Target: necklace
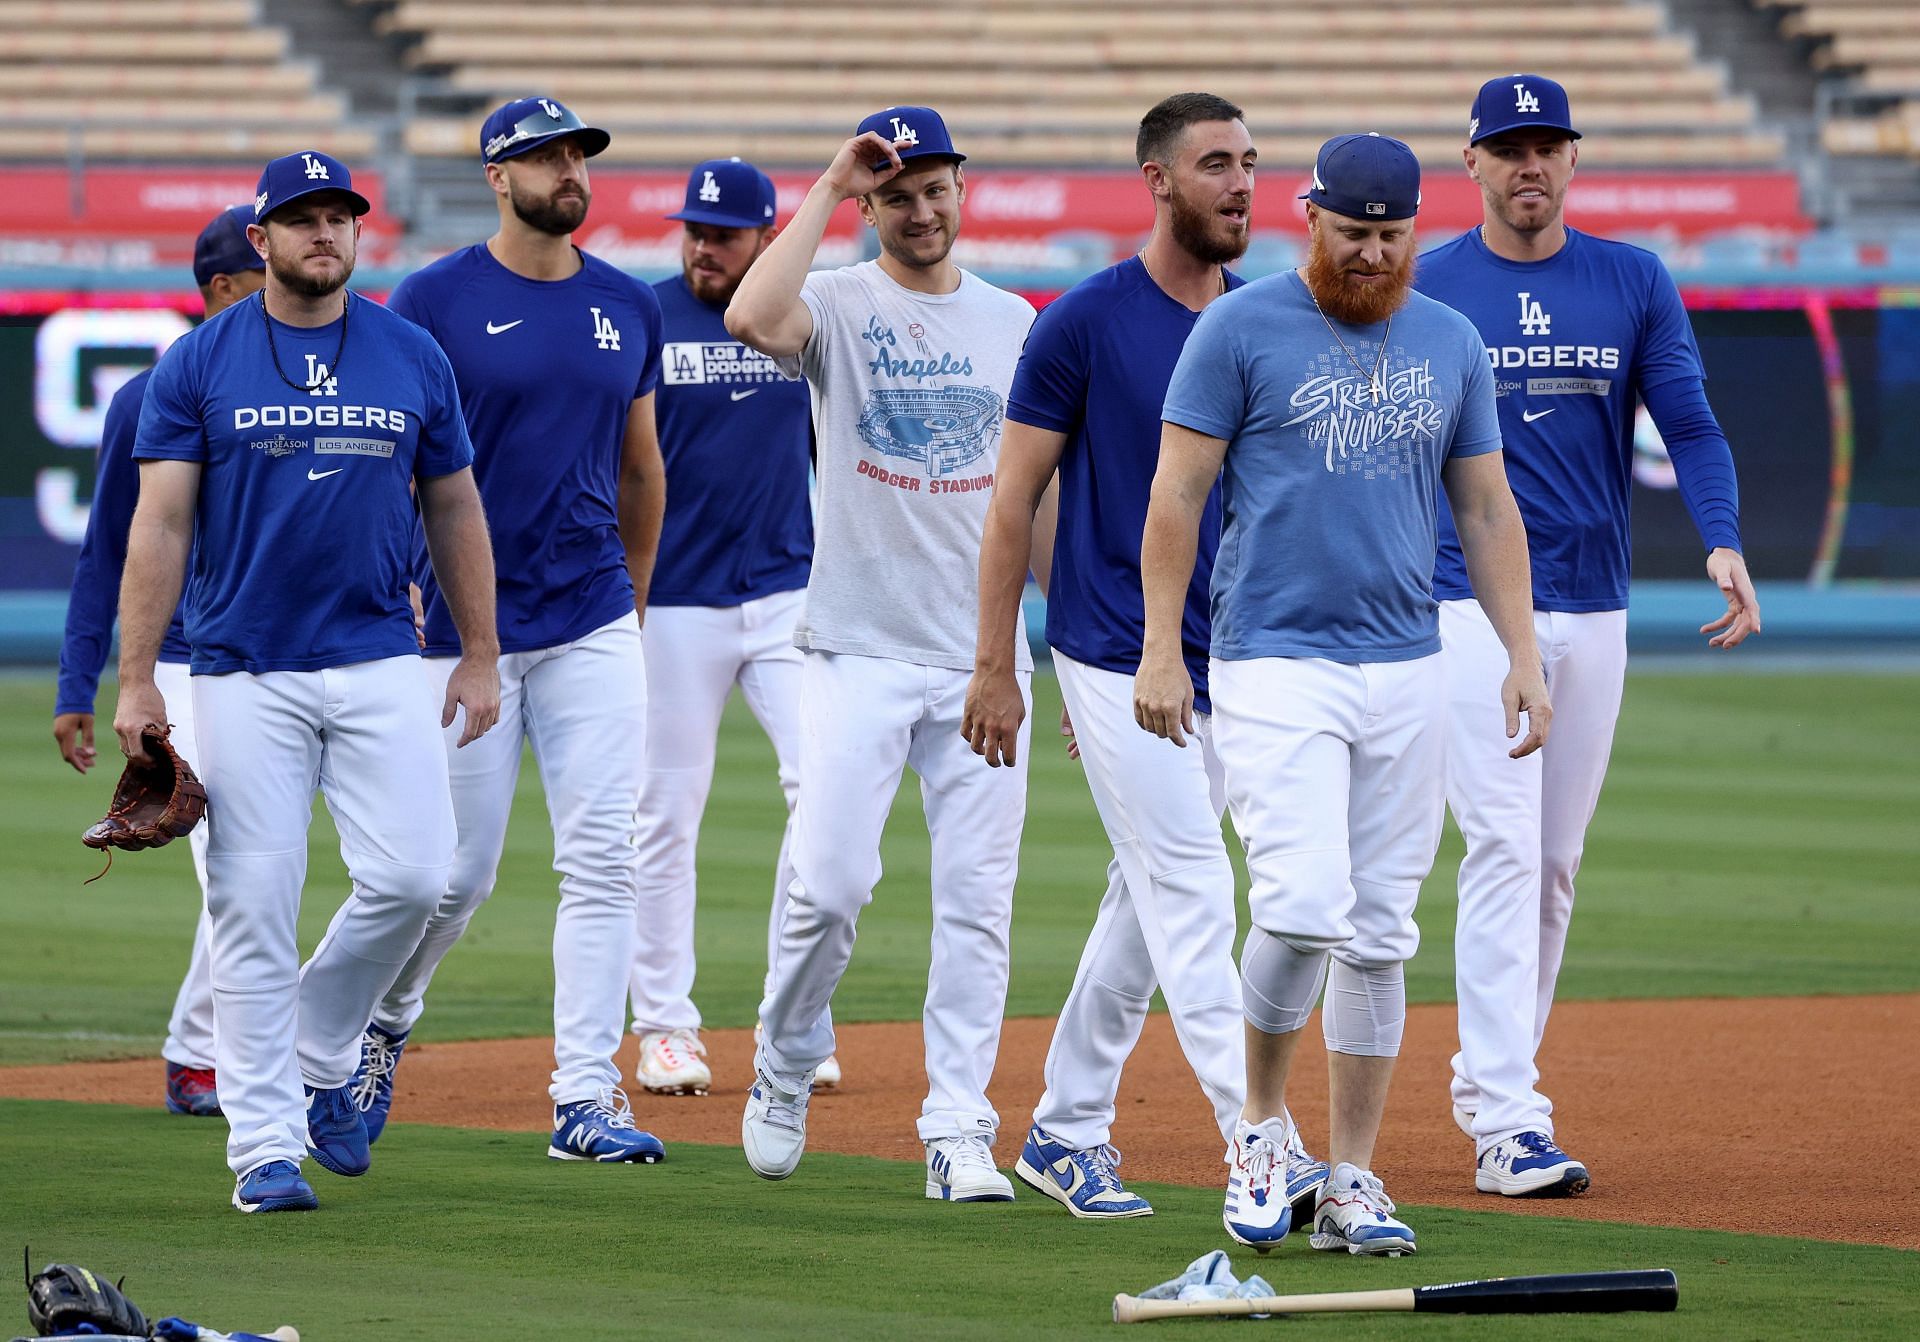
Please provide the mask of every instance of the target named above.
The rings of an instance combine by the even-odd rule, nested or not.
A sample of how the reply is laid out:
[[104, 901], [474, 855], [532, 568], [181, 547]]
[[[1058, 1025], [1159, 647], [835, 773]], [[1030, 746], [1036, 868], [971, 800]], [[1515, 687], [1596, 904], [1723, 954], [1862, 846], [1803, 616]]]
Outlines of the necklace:
[[1310, 292], [1310, 296], [1318, 313], [1322, 316], [1323, 321], [1357, 371], [1366, 376], [1373, 401], [1377, 404], [1384, 397], [1385, 391], [1382, 374], [1387, 347], [1391, 332], [1392, 313], [1388, 316], [1385, 329], [1378, 347], [1372, 370], [1361, 363], [1353, 349], [1349, 346]]
[[[1147, 262], [1144, 250], [1136, 254], [1151, 281], [1165, 293], [1171, 294], [1155, 275]], [[1219, 294], [1224, 296], [1228, 291], [1227, 269], [1224, 264], [1218, 266], [1219, 280]]]
[[348, 300], [343, 296], [340, 336], [332, 362], [322, 368], [318, 380], [310, 384], [299, 383], [288, 377], [281, 368], [273, 333], [273, 321], [267, 313], [264, 290], [260, 307], [267, 335], [270, 354], [276, 373], [288, 387], [311, 394], [338, 377], [347, 331]]

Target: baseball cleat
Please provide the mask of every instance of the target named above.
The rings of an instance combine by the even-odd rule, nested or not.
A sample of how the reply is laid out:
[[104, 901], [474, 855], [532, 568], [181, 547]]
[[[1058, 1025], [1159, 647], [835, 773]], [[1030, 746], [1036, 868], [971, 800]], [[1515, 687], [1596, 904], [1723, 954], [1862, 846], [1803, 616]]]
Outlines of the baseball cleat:
[[246, 1213], [315, 1210], [319, 1204], [315, 1192], [292, 1161], [272, 1160], [251, 1170], [237, 1180], [232, 1200], [233, 1206]]
[[630, 1103], [619, 1087], [607, 1087], [591, 1098], [555, 1105], [553, 1124], [554, 1132], [547, 1155], [555, 1160], [652, 1164], [664, 1160], [664, 1146], [653, 1134], [637, 1129]]
[[1057, 1141], [1036, 1125], [1028, 1134], [1014, 1173], [1025, 1184], [1061, 1204], [1077, 1219], [1119, 1219], [1152, 1216], [1152, 1206], [1144, 1199], [1127, 1191], [1117, 1176], [1120, 1154], [1110, 1145], [1089, 1149], [1071, 1148]]
[[707, 1050], [696, 1029], [681, 1028], [668, 1031], [650, 1031], [639, 1034], [639, 1050], [636, 1078], [648, 1093], [668, 1095], [707, 1095], [712, 1081], [711, 1071], [705, 1060]]
[[1541, 1197], [1574, 1196], [1587, 1192], [1591, 1181], [1586, 1168], [1557, 1147], [1551, 1138], [1541, 1131], [1528, 1131], [1500, 1140], [1479, 1155], [1475, 1175], [1477, 1191], [1512, 1197]]
[[354, 1103], [363, 1115], [369, 1145], [378, 1140], [387, 1122], [393, 1097], [394, 1075], [408, 1038], [408, 1032], [392, 1032], [371, 1022], [363, 1033], [361, 1060], [349, 1082]]
[[370, 1149], [364, 1116], [356, 1105], [349, 1087], [308, 1088], [308, 1146], [315, 1160], [331, 1172], [348, 1177], [363, 1175], [370, 1167]]
[[165, 1107], [172, 1113], [191, 1116], [214, 1117], [222, 1116], [217, 1091], [216, 1072], [211, 1068], [199, 1068], [168, 1062], [166, 1068]]
[[1016, 1200], [1011, 1182], [994, 1167], [989, 1140], [984, 1134], [934, 1139], [926, 1143], [926, 1196], [930, 1199], [958, 1202], [1010, 1202]]
[[1330, 1251], [1346, 1250], [1349, 1254], [1396, 1257], [1416, 1252], [1415, 1234], [1408, 1226], [1391, 1215], [1396, 1205], [1385, 1193], [1382, 1183], [1373, 1173], [1344, 1162], [1335, 1167], [1319, 1197], [1310, 1242], [1314, 1249]]
[[811, 1077], [803, 1079], [797, 1090], [783, 1087], [765, 1070], [757, 1067], [755, 1084], [751, 1087], [742, 1120], [742, 1147], [748, 1163], [755, 1173], [769, 1180], [784, 1179], [792, 1174], [804, 1153], [806, 1116], [811, 1090]]
[[1300, 1135], [1296, 1124], [1289, 1129], [1285, 1150], [1285, 1171], [1286, 1189], [1293, 1225], [1306, 1225], [1311, 1223], [1319, 1192], [1329, 1176], [1329, 1164], [1310, 1156]]
[[1291, 1209], [1284, 1182], [1276, 1186], [1276, 1169], [1283, 1182], [1291, 1127], [1285, 1115], [1254, 1124], [1239, 1119], [1230, 1156], [1223, 1216], [1224, 1227], [1233, 1240], [1265, 1254], [1286, 1237], [1291, 1227]]

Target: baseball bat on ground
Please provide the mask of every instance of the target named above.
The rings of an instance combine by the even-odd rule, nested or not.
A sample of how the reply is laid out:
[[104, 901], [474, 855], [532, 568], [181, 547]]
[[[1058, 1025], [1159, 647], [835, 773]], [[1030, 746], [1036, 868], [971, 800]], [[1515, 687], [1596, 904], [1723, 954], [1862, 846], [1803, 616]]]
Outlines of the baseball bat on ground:
[[1396, 1289], [1231, 1299], [1191, 1300], [1145, 1300], [1124, 1294], [1115, 1295], [1113, 1309], [1115, 1323], [1131, 1323], [1163, 1318], [1335, 1312], [1554, 1313], [1673, 1311], [1678, 1303], [1676, 1275], [1668, 1268], [1501, 1278]]

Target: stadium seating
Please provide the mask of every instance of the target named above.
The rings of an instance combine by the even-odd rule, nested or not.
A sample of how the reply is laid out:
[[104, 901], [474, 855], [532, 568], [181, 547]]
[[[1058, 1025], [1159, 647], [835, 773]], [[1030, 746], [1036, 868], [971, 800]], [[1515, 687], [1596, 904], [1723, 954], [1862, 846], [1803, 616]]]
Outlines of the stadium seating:
[[1812, 57], [1815, 68], [1849, 78], [1848, 88], [1868, 103], [1879, 103], [1878, 110], [1828, 118], [1822, 128], [1822, 145], [1829, 153], [1861, 155], [1903, 155], [1920, 161], [1920, 6], [1909, 0], [1753, 0], [1757, 6], [1780, 11], [1779, 29], [1783, 36], [1817, 43]]

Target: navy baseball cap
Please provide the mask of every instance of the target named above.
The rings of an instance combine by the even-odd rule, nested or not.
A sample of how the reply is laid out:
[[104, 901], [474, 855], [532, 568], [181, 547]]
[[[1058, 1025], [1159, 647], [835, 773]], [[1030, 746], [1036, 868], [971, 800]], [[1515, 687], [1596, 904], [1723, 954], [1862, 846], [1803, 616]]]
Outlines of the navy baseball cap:
[[1310, 190], [1299, 197], [1329, 211], [1356, 219], [1387, 221], [1412, 218], [1420, 205], [1420, 166], [1410, 147], [1398, 140], [1372, 132], [1339, 135], [1325, 142], [1318, 153]]
[[736, 157], [706, 161], [696, 165], [689, 176], [683, 209], [665, 217], [669, 219], [732, 228], [756, 228], [772, 225], [776, 218], [777, 197], [773, 182], [764, 172]]
[[1552, 79], [1532, 74], [1514, 74], [1489, 80], [1477, 92], [1470, 116], [1468, 143], [1475, 144], [1484, 139], [1520, 128], [1545, 128], [1563, 132], [1572, 140], [1582, 136], [1571, 124], [1568, 98], [1564, 87]]
[[205, 226], [196, 240], [193, 259], [193, 273], [196, 284], [205, 286], [217, 275], [264, 269], [266, 264], [247, 236], [246, 227], [255, 220], [253, 206], [235, 205], [224, 210]]
[[596, 156], [608, 147], [612, 137], [605, 130], [585, 125], [576, 114], [564, 105], [550, 98], [535, 96], [509, 102], [491, 113], [483, 124], [479, 139], [483, 161], [489, 164], [520, 155], [562, 136], [575, 136], [585, 157]]
[[265, 167], [259, 180], [253, 210], [255, 222], [263, 222], [272, 212], [297, 199], [321, 192], [337, 192], [347, 197], [352, 214], [359, 216], [371, 211], [370, 201], [353, 191], [350, 171], [338, 160], [318, 151], [303, 151], [272, 160]]
[[921, 106], [898, 106], [884, 109], [865, 118], [856, 129], [856, 136], [870, 131], [893, 143], [906, 142], [897, 152], [903, 163], [918, 158], [937, 156], [955, 163], [965, 162], [966, 156], [955, 149], [944, 121], [933, 108]]

